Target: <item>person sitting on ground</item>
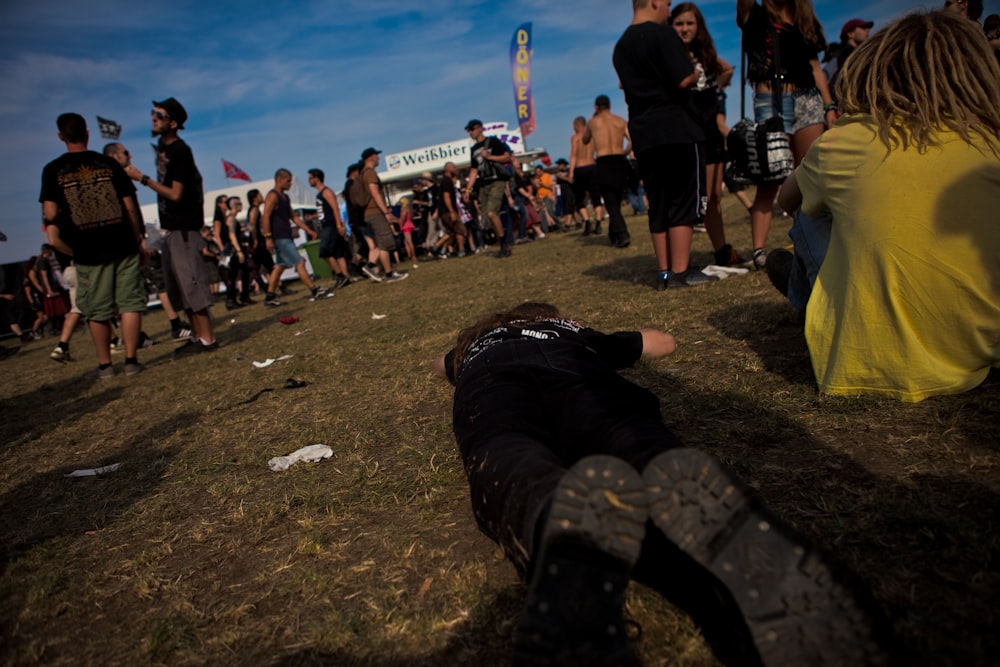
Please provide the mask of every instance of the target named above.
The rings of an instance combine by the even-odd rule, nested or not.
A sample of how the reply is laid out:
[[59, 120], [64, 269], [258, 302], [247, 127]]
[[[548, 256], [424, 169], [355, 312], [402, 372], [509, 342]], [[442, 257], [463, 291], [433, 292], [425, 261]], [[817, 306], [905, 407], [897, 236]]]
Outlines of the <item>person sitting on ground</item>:
[[[530, 588], [513, 640], [514, 665], [636, 665], [623, 618], [623, 601], [630, 576], [665, 594], [691, 582], [707, 582], [690, 597], [705, 603], [725, 597], [707, 583], [711, 578], [726, 587], [744, 637], [731, 626], [727, 640], [716, 645], [723, 659], [739, 665], [880, 664], [888, 657], [889, 635], [869, 595], [797, 532], [767, 511], [735, 476], [703, 451], [681, 448], [661, 418], [658, 397], [616, 373], [643, 358], [657, 359], [675, 350], [674, 336], [654, 328], [605, 334], [568, 319], [548, 303], [525, 303], [510, 310], [488, 315], [460, 332], [454, 349], [434, 362], [435, 373], [454, 384], [453, 428], [470, 487], [474, 514], [480, 529], [501, 546]], [[696, 621], [728, 625], [718, 611], [697, 616]], [[546, 401], [525, 400], [526, 396], [546, 396]], [[709, 639], [722, 636], [705, 627]]]
[[[790, 235], [795, 243], [795, 257], [788, 254], [769, 273], [777, 286], [790, 295], [807, 294], [805, 334], [820, 391], [836, 395], [874, 394], [915, 402], [935, 395], [959, 393], [979, 385], [1000, 359], [1000, 236], [996, 232], [996, 202], [1000, 200], [1000, 71], [977, 24], [947, 11], [911, 14], [883, 29], [857, 48], [842, 73], [837, 92], [845, 115], [813, 147], [782, 188], [780, 203], [788, 211], [799, 209]], [[918, 53], [912, 50], [913, 43], [925, 45]]]

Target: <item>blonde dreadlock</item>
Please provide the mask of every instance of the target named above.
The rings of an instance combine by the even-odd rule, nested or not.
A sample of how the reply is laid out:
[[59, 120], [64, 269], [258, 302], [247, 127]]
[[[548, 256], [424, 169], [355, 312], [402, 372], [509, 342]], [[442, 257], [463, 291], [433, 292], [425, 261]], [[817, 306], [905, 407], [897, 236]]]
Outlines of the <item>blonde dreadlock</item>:
[[874, 34], [854, 51], [845, 64], [837, 84], [836, 96], [843, 114], [870, 114], [877, 124], [879, 137], [889, 150], [912, 145], [921, 152], [937, 143], [936, 133], [943, 130], [953, 131], [968, 143], [973, 143], [973, 135], [980, 136], [994, 154], [1000, 157], [1000, 69], [978, 24], [955, 14], [936, 11], [908, 15]]

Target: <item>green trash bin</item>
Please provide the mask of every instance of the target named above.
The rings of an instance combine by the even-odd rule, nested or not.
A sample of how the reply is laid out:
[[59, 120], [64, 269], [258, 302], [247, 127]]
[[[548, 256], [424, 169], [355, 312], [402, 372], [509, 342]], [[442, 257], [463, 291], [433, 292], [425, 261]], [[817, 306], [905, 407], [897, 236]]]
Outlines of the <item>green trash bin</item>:
[[302, 244], [299, 248], [305, 250], [312, 269], [312, 275], [321, 279], [325, 279], [329, 280], [333, 278], [333, 273], [329, 264], [326, 260], [320, 257], [320, 240], [313, 240]]

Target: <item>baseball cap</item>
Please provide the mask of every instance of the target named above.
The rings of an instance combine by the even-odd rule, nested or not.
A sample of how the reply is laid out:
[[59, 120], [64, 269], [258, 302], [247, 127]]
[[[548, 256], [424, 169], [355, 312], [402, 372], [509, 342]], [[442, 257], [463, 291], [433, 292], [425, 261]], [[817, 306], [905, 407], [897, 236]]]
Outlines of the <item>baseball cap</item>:
[[845, 41], [848, 33], [860, 27], [870, 29], [873, 27], [874, 23], [870, 21], [865, 21], [857, 18], [853, 18], [844, 24], [840, 34], [841, 42]]
[[468, 131], [478, 126], [480, 127], [483, 126], [482, 120], [474, 119], [469, 120], [464, 129]]
[[184, 129], [184, 124], [188, 118], [188, 114], [182, 105], [174, 97], [170, 97], [160, 102], [154, 100], [152, 103], [154, 107], [158, 107], [164, 109], [170, 118], [177, 122], [178, 129]]
[[362, 152], [361, 157], [362, 160], [366, 160], [373, 155], [380, 154], [383, 152], [372, 147], [368, 147]]

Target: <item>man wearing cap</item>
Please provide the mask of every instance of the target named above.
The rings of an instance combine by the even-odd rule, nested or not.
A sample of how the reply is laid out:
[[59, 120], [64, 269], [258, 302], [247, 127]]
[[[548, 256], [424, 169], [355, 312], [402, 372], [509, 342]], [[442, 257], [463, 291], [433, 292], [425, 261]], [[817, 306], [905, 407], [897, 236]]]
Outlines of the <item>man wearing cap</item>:
[[183, 306], [191, 324], [192, 336], [185, 344], [174, 351], [175, 357], [216, 350], [218, 346], [214, 333], [209, 309], [213, 302], [210, 286], [212, 281], [201, 255], [206, 243], [199, 232], [204, 224], [202, 177], [195, 163], [191, 149], [178, 135], [188, 118], [186, 110], [175, 98], [171, 97], [161, 102], [154, 101], [151, 115], [152, 135], [159, 138], [156, 148], [157, 178], [153, 181], [132, 164], [125, 168], [129, 176], [157, 194], [159, 222], [164, 233], [161, 251], [165, 286], [172, 304]]
[[479, 200], [481, 215], [486, 215], [493, 227], [501, 246], [498, 257], [510, 257], [512, 239], [506, 237], [500, 215], [501, 207], [505, 196], [506, 182], [510, 177], [501, 165], [510, 164], [511, 158], [509, 148], [498, 138], [484, 135], [482, 122], [477, 119], [471, 119], [464, 128], [475, 143], [470, 150], [471, 164], [466, 192], [466, 196], [471, 195], [474, 185], [479, 182]]
[[863, 42], [867, 39], [874, 24], [870, 21], [864, 21], [857, 18], [853, 18], [844, 24], [840, 34], [841, 48], [836, 58], [836, 62], [832, 64], [828, 73], [831, 94], [835, 94], [834, 87], [837, 76], [851, 53]]
[[375, 246], [367, 264], [361, 269], [375, 282], [393, 282], [405, 279], [409, 274], [392, 270], [390, 254], [396, 247], [395, 237], [389, 222], [396, 219], [382, 196], [380, 180], [374, 168], [379, 164], [381, 151], [368, 147], [362, 153], [361, 158], [364, 166], [358, 177], [364, 184], [367, 201], [364, 212], [364, 222], [371, 227], [374, 234]]

